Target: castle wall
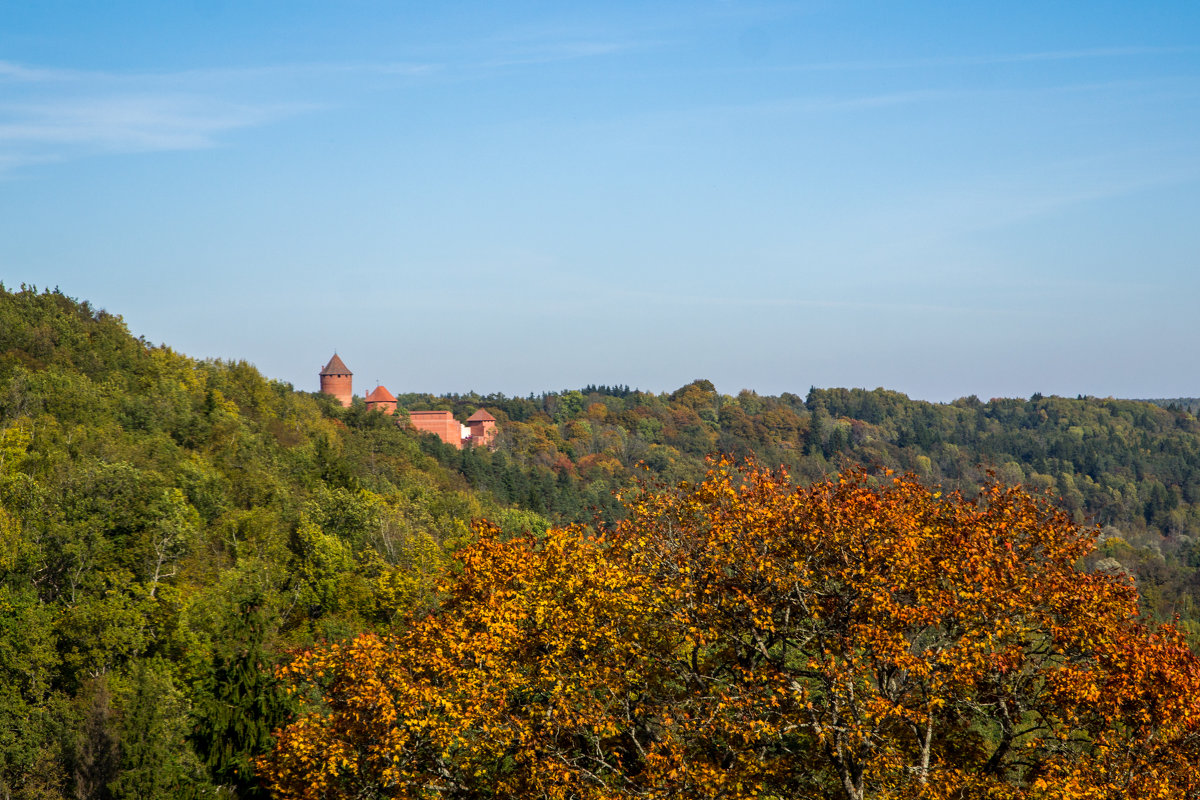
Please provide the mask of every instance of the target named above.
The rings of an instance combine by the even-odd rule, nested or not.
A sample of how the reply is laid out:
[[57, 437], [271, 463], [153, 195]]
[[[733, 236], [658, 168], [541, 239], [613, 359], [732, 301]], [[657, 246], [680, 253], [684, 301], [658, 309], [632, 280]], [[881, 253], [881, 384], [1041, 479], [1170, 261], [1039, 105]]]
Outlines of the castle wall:
[[408, 411], [413, 426], [418, 430], [436, 434], [445, 442], [454, 446], [458, 449], [462, 449], [462, 426], [450, 411]]
[[496, 434], [495, 422], [490, 420], [481, 420], [471, 421], [469, 420], [467, 424], [470, 440], [473, 445], [482, 446], [491, 446], [495, 438]]

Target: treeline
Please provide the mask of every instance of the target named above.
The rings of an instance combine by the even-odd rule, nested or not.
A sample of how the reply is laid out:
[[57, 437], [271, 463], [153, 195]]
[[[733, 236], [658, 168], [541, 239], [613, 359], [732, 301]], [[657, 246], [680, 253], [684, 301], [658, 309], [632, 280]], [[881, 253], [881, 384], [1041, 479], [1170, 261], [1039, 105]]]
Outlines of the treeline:
[[1103, 551], [1135, 574], [1152, 613], [1168, 618], [1180, 613], [1191, 636], [1200, 634], [1197, 604], [1200, 522], [1200, 422], [1180, 404], [1087, 397], [1070, 398], [1035, 395], [1027, 400], [963, 398], [948, 404], [924, 403], [887, 389], [811, 389], [805, 397], [786, 393], [775, 398], [744, 390], [735, 396], [718, 393], [709, 381], [699, 380], [668, 394], [601, 387], [514, 398], [498, 395], [402, 396], [404, 408], [447, 408], [463, 418], [481, 404], [498, 417], [500, 430], [496, 451], [431, 449], [441, 462], [502, 501], [518, 504], [563, 521], [611, 520], [621, 513], [611, 495], [648, 473], [667, 482], [695, 481], [703, 474], [705, 456], [714, 451], [787, 467], [800, 481], [818, 480], [850, 462], [914, 473], [927, 482], [974, 493], [991, 472], [1000, 480], [1050, 494], [1081, 523], [1101, 523], [1107, 528]]
[[1182, 410], [1195, 415], [1200, 413], [1200, 398], [1188, 397], [1190, 398], [1170, 398], [1148, 399], [1144, 401], [1146, 402], [1161, 406], [1170, 410]]
[[414, 434], [360, 407], [345, 411], [327, 399], [265, 378], [247, 363], [198, 362], [131, 336], [120, 318], [55, 292], [0, 289], [0, 798], [162, 798], [260, 796], [250, 764], [287, 713], [288, 700], [275, 688], [270, 667], [295, 649], [387, 626], [411, 611], [436, 604], [435, 587], [471, 519], [489, 516], [512, 531], [545, 528], [539, 515], [504, 508], [424, 452]]
[[[811, 389], [806, 398], [791, 394], [767, 398], [745, 390], [734, 396], [718, 394], [710, 382], [699, 380], [669, 394], [566, 391], [527, 398], [509, 398], [502, 395], [401, 396], [402, 407], [445, 407], [462, 416], [483, 405], [501, 420], [495, 455], [468, 451], [456, 459], [449, 451], [434, 453], [478, 484], [497, 489], [497, 481], [521, 483], [508, 475], [508, 463], [519, 464], [544, 496], [554, 486], [568, 488], [574, 479], [623, 486], [640, 465], [668, 481], [693, 479], [703, 472], [703, 457], [713, 452], [758, 458], [762, 463], [781, 464], [809, 479], [828, 474], [845, 460], [914, 472], [925, 479], [968, 490], [978, 486], [990, 470], [1008, 482], [1054, 492], [1079, 519], [1140, 529], [1149, 527], [1163, 535], [1196, 535], [1200, 529], [1200, 424], [1191, 413], [1138, 401], [1034, 396], [1028, 400], [964, 398], [949, 404], [924, 403], [884, 389]], [[508, 498], [523, 503], [519, 492]]]

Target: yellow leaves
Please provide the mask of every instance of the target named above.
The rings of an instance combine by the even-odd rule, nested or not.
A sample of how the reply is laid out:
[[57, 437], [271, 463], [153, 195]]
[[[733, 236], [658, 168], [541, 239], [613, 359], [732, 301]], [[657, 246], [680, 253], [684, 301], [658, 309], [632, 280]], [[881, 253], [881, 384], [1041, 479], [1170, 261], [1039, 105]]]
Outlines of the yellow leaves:
[[[568, 743], [577, 735], [604, 740], [622, 735], [621, 715], [639, 695], [638, 684], [646, 670], [645, 643], [657, 637], [646, 628], [637, 580], [607, 559], [607, 544], [576, 531], [550, 531], [546, 537], [501, 541], [494, 530], [483, 527], [477, 543], [463, 552], [463, 571], [445, 587], [448, 597], [444, 614], [415, 622], [409, 635], [391, 642], [365, 637], [298, 660], [287, 672], [318, 683], [327, 710], [325, 727], [311, 732], [325, 742], [353, 742], [360, 755], [345, 769], [346, 776], [371, 773], [375, 750], [389, 748], [389, 765], [395, 762], [398, 746], [411, 755], [390, 779], [415, 796], [444, 779], [448, 768], [460, 780], [490, 787], [497, 780], [496, 764], [505, 752], [516, 753], [515, 770], [536, 785], [568, 785], [576, 779], [540, 738], [548, 726]], [[303, 787], [278, 778], [274, 785], [283, 796], [302, 796]], [[272, 759], [274, 775], [287, 776], [288, 753], [280, 749]], [[298, 748], [300, 741], [284, 738], [290, 748]], [[381, 730], [404, 735], [380, 736]]]
[[0, 506], [0, 573], [14, 569], [26, 545], [21, 534], [21, 526], [18, 520], [5, 509]]
[[931, 492], [908, 476], [877, 486], [856, 471], [808, 488], [794, 487], [783, 474], [722, 462], [695, 488], [638, 495], [628, 520], [600, 537], [578, 528], [507, 540], [487, 525], [461, 554], [462, 570], [443, 586], [447, 600], [440, 614], [415, 621], [401, 639], [366, 637], [302, 655], [280, 674], [318, 698], [307, 715], [280, 734], [280, 747], [264, 767], [281, 797], [341, 797], [369, 778], [395, 797], [476, 790], [503, 797], [729, 796], [818, 796], [837, 790], [848, 757], [858, 763], [865, 792], [881, 798], [990, 798], [1075, 797], [1151, 796], [1196, 780], [1191, 754], [1200, 749], [1200, 669], [1174, 631], [1148, 631], [1135, 623], [1136, 599], [1127, 582], [1074, 571], [1094, 536], [1023, 492], [989, 486], [977, 500]]
[[0, 430], [0, 478], [14, 474], [24, 457], [33, 437], [33, 421], [27, 417], [21, 417]]

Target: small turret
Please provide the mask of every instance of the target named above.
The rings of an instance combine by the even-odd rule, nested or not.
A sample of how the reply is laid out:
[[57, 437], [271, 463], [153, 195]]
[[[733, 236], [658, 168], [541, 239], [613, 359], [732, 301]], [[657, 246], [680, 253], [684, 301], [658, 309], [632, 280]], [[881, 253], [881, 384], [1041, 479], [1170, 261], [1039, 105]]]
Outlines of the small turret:
[[365, 397], [366, 406], [370, 410], [377, 410], [390, 415], [396, 410], [397, 402], [395, 397], [384, 386], [379, 385]]
[[480, 408], [467, 419], [466, 424], [469, 431], [468, 439], [473, 445], [490, 447], [496, 435], [496, 418], [484, 409]]

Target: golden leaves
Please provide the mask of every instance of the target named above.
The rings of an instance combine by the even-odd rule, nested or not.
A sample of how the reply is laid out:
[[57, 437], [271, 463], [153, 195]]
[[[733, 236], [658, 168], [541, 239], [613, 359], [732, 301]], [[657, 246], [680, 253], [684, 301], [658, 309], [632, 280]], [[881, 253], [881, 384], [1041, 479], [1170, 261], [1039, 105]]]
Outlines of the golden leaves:
[[674, 492], [643, 492], [630, 499], [630, 519], [601, 536], [574, 527], [507, 541], [486, 524], [462, 555], [462, 569], [445, 585], [446, 605], [397, 638], [364, 637], [301, 656], [282, 674], [311, 697], [310, 711], [281, 733], [277, 750], [261, 767], [281, 797], [419, 796], [578, 797], [748, 797], [815, 793], [866, 798], [1194, 796], [1200, 680], [1196, 659], [1172, 629], [1150, 630], [1137, 621], [1136, 594], [1122, 579], [1075, 570], [1095, 538], [1058, 511], [1018, 490], [989, 484], [976, 499], [931, 491], [905, 475], [880, 484], [857, 470], [803, 489], [782, 474], [720, 461], [701, 484]]

